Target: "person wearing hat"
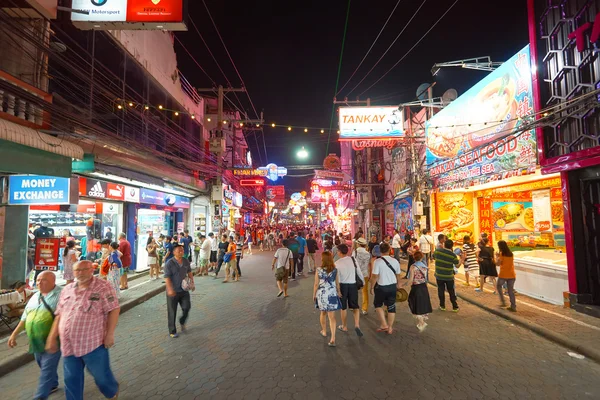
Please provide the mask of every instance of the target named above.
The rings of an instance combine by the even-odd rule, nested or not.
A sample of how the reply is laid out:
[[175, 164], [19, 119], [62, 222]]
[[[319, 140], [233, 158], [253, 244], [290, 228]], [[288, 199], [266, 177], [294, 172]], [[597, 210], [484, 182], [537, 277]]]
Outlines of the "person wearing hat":
[[366, 315], [368, 311], [368, 291], [369, 293], [368, 285], [372, 267], [371, 262], [371, 256], [367, 250], [368, 243], [364, 237], [360, 237], [356, 242], [357, 247], [353, 255], [355, 258], [364, 278], [364, 285], [361, 290], [362, 292], [362, 298], [361, 311], [362, 315]]

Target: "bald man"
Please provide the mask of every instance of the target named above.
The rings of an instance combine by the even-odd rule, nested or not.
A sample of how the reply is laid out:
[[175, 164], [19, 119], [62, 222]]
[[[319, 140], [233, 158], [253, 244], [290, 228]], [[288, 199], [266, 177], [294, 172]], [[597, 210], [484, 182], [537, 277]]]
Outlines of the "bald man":
[[54, 319], [54, 315], [62, 288], [56, 286], [54, 272], [44, 271], [37, 276], [37, 286], [39, 291], [34, 294], [26, 305], [20, 322], [8, 340], [8, 345], [11, 349], [17, 346], [17, 337], [24, 328], [29, 339], [29, 352], [33, 354], [41, 372], [36, 393], [33, 399], [45, 399], [58, 389], [58, 381], [57, 368], [61, 356], [61, 352], [49, 353], [45, 351], [46, 340], [50, 332]]
[[67, 285], [62, 292], [56, 308], [56, 317], [46, 343], [46, 351], [53, 354], [59, 352], [59, 337], [63, 360], [66, 400], [83, 400], [84, 388], [84, 369], [87, 368], [104, 397], [111, 399], [118, 397], [119, 387], [110, 367], [108, 349], [114, 345], [114, 333], [118, 321], [120, 309], [118, 300], [115, 290], [110, 282], [93, 276], [94, 268], [90, 261], [85, 260], [77, 262], [73, 265], [73, 271], [75, 282]]

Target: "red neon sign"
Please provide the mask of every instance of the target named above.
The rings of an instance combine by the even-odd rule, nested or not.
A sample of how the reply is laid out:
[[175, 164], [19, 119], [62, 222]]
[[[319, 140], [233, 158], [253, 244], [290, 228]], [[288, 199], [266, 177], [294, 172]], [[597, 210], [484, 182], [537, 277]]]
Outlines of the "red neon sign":
[[259, 186], [263, 186], [265, 185], [265, 181], [262, 179], [241, 179], [240, 181], [240, 185], [243, 186], [252, 186], [254, 187]]

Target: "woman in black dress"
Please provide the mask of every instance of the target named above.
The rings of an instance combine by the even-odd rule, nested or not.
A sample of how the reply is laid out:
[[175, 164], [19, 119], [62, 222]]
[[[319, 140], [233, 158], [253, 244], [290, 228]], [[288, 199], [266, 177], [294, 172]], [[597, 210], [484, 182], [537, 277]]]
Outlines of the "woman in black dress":
[[[480, 277], [480, 287], [474, 290], [478, 291], [482, 291], [487, 277], [490, 277], [492, 282], [493, 287], [496, 288], [496, 277], [498, 276], [496, 266], [494, 260], [494, 248], [489, 246], [489, 238], [483, 238], [479, 243], [479, 248], [480, 248], [478, 256], [479, 267]], [[494, 290], [494, 294], [496, 293]]]

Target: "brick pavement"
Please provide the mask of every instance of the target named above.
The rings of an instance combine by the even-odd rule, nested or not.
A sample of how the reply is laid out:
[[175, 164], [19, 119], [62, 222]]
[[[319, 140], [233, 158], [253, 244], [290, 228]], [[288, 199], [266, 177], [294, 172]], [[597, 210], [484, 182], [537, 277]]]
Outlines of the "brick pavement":
[[[484, 398], [535, 399], [600, 398], [600, 365], [587, 359], [579, 360], [566, 355], [568, 350], [463, 301], [459, 314], [436, 311], [430, 316], [428, 330], [419, 334], [405, 303], [400, 305], [395, 335], [374, 333], [376, 325], [373, 311], [361, 320], [365, 338], [359, 339], [353, 333], [337, 335], [337, 348], [326, 347], [327, 340], [319, 335], [318, 313], [312, 303], [312, 276], [291, 283], [289, 299], [276, 298], [276, 288], [270, 268], [270, 253], [256, 252], [242, 262], [243, 278], [241, 282], [225, 284], [211, 278], [197, 278], [197, 290], [192, 297], [192, 309], [188, 332], [177, 339], [167, 337], [165, 295], [159, 295], [122, 316], [117, 331], [117, 344], [111, 353], [114, 370], [122, 386], [121, 399], [327, 399], [331, 398], [356, 399], [441, 398], [480, 399]], [[31, 363], [0, 379], [2, 398], [19, 399], [31, 398], [38, 372], [36, 366]], [[91, 379], [86, 377], [86, 399], [101, 398]], [[438, 306], [434, 294], [435, 288], [430, 288], [433, 305]], [[62, 391], [50, 398], [62, 398]]]

